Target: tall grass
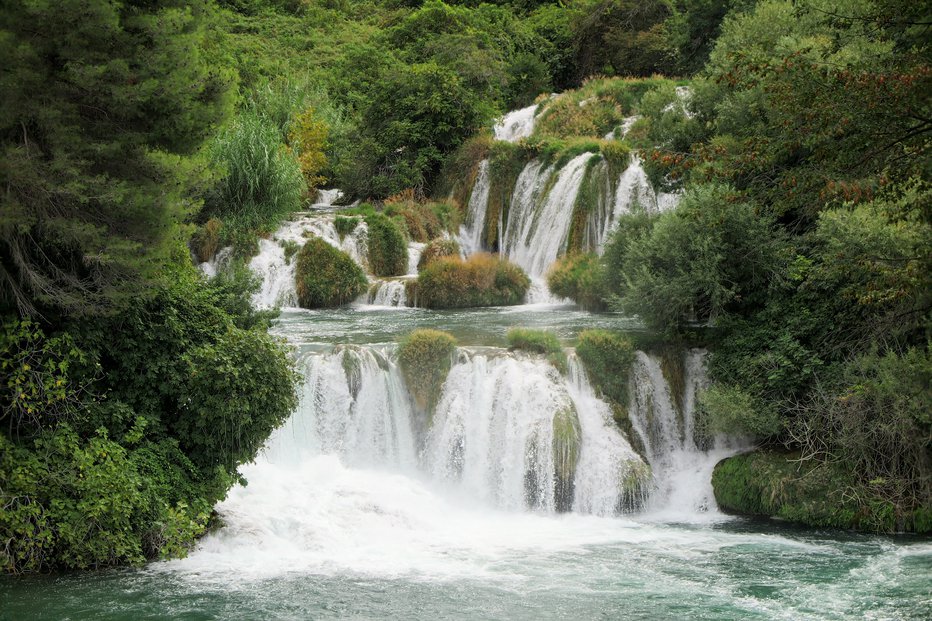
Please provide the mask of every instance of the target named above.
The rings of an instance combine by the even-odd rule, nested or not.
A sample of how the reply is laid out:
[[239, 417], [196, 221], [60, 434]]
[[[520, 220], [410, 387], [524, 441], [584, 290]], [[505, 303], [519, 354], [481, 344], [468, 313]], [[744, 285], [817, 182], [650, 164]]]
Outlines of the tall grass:
[[214, 143], [211, 155], [216, 166], [223, 171], [222, 176], [209, 199], [207, 207], [210, 214], [235, 221], [238, 229], [244, 227], [261, 230], [273, 228], [282, 218], [301, 207], [306, 186], [299, 163], [291, 152], [282, 142], [279, 128], [271, 121], [262, 117], [254, 111], [246, 110], [234, 122]]

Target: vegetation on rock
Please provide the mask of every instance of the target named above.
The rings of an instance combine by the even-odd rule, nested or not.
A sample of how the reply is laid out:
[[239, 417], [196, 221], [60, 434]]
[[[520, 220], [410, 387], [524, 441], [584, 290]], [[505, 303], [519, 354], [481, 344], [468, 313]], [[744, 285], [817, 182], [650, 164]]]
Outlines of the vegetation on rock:
[[398, 348], [399, 363], [406, 383], [418, 407], [423, 411], [430, 413], [436, 405], [440, 397], [442, 387], [451, 368], [456, 347], [456, 340], [449, 333], [428, 329], [420, 329], [411, 333], [402, 340]]
[[455, 257], [460, 255], [460, 248], [458, 242], [452, 238], [442, 238], [430, 241], [424, 248], [419, 259], [417, 267], [419, 272], [425, 268], [437, 259], [445, 257]]
[[635, 351], [631, 341], [622, 335], [604, 330], [585, 330], [579, 334], [576, 351], [585, 368], [592, 383], [602, 394], [623, 408], [628, 407], [628, 380], [631, 366], [635, 357]]
[[485, 254], [476, 254], [465, 260], [455, 257], [440, 258], [434, 261], [421, 271], [416, 281], [412, 281], [412, 290], [407, 297], [420, 307], [439, 309], [513, 305], [522, 303], [530, 286], [530, 280], [520, 268], [503, 259]]
[[566, 371], [567, 360], [561, 344], [554, 333], [544, 331], [519, 328], [515, 328], [508, 331], [507, 338], [509, 349], [513, 351], [517, 350], [544, 355], [552, 365], [562, 372]]
[[408, 256], [407, 243], [401, 229], [397, 223], [384, 214], [378, 213], [372, 213], [365, 218], [368, 229], [367, 241], [369, 270], [376, 276], [397, 276], [406, 274], [408, 267]]
[[297, 253], [295, 271], [296, 289], [299, 305], [309, 309], [338, 306], [351, 302], [367, 290], [368, 280], [363, 270], [350, 256], [319, 238], [311, 237]]

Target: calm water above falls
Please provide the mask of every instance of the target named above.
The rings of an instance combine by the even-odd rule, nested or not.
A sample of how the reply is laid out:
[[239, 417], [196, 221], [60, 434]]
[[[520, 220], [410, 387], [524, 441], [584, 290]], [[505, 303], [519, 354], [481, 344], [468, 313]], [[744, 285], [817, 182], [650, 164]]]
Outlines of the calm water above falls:
[[[604, 423], [597, 406], [571, 382], [547, 371], [543, 361], [511, 356], [500, 348], [508, 325], [529, 325], [554, 329], [565, 340], [589, 325], [632, 327], [630, 320], [610, 315], [592, 316], [565, 308], [530, 307], [442, 313], [362, 307], [328, 312], [286, 312], [276, 330], [300, 345], [307, 380], [298, 414], [274, 436], [258, 462], [242, 468], [250, 485], [234, 489], [218, 508], [227, 526], [206, 538], [187, 559], [153, 564], [142, 569], [0, 580], [1, 619], [304, 619], [309, 618], [604, 619], [925, 619], [932, 604], [932, 543], [918, 540], [796, 530], [778, 524], [725, 517], [685, 493], [706, 475], [684, 471], [682, 455], [698, 454], [681, 440], [670, 452], [660, 447], [675, 435], [662, 425], [645, 436], [655, 440], [645, 452], [669, 457], [654, 464], [654, 497], [674, 502], [649, 502], [635, 513], [607, 514], [585, 486], [612, 473], [599, 469], [598, 458], [626, 451], [624, 437], [582, 450], [573, 512], [553, 513], [546, 493], [537, 509], [521, 507], [521, 486], [498, 478], [492, 454], [504, 461], [523, 457], [506, 443], [487, 438], [483, 449], [464, 457], [462, 475], [450, 477], [445, 458], [459, 428], [453, 414], [434, 422], [446, 432], [422, 441], [411, 411], [393, 366], [391, 341], [417, 325], [449, 329], [466, 345], [449, 380], [463, 390], [481, 380], [497, 391], [520, 379], [541, 385], [522, 411], [519, 390], [501, 394], [511, 407], [471, 405], [473, 428], [458, 433], [468, 444], [503, 420], [518, 430], [546, 416], [547, 400], [571, 399], [580, 412], [583, 440], [615, 436], [591, 431]], [[665, 398], [650, 357], [641, 356], [638, 369], [641, 402], [658, 403]], [[360, 359], [359, 384], [351, 384], [340, 365], [327, 363], [347, 336], [360, 345], [350, 351]]]

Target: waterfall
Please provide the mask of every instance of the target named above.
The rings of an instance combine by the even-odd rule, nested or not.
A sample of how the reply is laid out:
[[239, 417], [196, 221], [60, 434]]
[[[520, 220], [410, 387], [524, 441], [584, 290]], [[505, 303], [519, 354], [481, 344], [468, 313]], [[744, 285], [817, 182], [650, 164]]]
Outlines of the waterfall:
[[305, 379], [301, 390], [299, 406], [287, 422], [272, 434], [261, 457], [269, 463], [297, 465], [307, 458], [323, 454], [336, 455], [348, 465], [407, 470], [413, 470], [416, 463], [416, 450], [411, 403], [397, 365], [385, 350], [374, 347], [341, 346], [328, 353], [309, 355], [304, 361]]
[[516, 142], [520, 139], [528, 137], [533, 133], [535, 121], [535, 117], [538, 107], [537, 103], [525, 108], [509, 112], [502, 119], [498, 121], [494, 127], [494, 136], [496, 140], [511, 142]]
[[405, 307], [407, 303], [405, 280], [377, 280], [372, 285], [369, 290], [367, 297], [367, 304], [375, 306], [394, 307]]
[[632, 371], [629, 417], [633, 430], [644, 449], [644, 454], [651, 466], [655, 488], [651, 496], [649, 508], [658, 512], [691, 518], [697, 513], [718, 514], [711, 485], [711, 472], [718, 461], [739, 451], [743, 446], [740, 441], [720, 437], [712, 438], [709, 449], [701, 448], [697, 441], [696, 414], [696, 397], [698, 390], [708, 384], [705, 369], [705, 352], [693, 349], [676, 362], [682, 365], [681, 369], [670, 369], [671, 375], [679, 375], [680, 381], [674, 381], [672, 388], [668, 378], [664, 376], [661, 359], [654, 355], [638, 352]]
[[485, 227], [490, 187], [489, 160], [485, 159], [480, 162], [475, 182], [468, 203], [465, 223], [461, 226], [458, 238], [461, 250], [466, 256], [482, 251], [481, 242], [482, 234]]
[[548, 183], [541, 181], [552, 174], [552, 168], [543, 169], [543, 165], [532, 161], [520, 175], [515, 190], [508, 216], [503, 251], [508, 258], [523, 268], [532, 279], [543, 277], [550, 266], [565, 249], [573, 214], [573, 207], [585, 174], [587, 164], [594, 154], [587, 152], [575, 157], [556, 173], [556, 178], [545, 197], [540, 197]]

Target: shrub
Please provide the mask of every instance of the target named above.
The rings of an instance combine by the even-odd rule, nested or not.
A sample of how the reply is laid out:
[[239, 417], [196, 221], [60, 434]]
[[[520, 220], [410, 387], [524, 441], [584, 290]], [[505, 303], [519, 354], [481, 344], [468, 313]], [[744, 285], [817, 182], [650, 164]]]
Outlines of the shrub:
[[419, 272], [425, 268], [435, 260], [440, 258], [460, 255], [460, 248], [458, 242], [454, 239], [450, 238], [434, 239], [424, 248], [418, 262], [417, 268]]
[[356, 217], [336, 216], [334, 220], [334, 226], [341, 239], [347, 235], [351, 234], [359, 224], [361, 220]]
[[622, 335], [602, 330], [585, 330], [579, 334], [576, 350], [594, 386], [607, 398], [624, 407], [628, 405], [628, 380], [631, 366], [635, 357], [635, 350], [630, 340]]
[[202, 263], [210, 261], [216, 254], [220, 247], [222, 222], [216, 218], [210, 218], [207, 222], [199, 227], [192, 236], [190, 246], [198, 262]]
[[507, 339], [510, 350], [518, 350], [545, 355], [550, 363], [562, 372], [566, 372], [566, 356], [558, 339], [553, 333], [544, 331], [519, 328], [513, 328], [507, 334]]
[[397, 276], [406, 274], [408, 267], [408, 257], [407, 244], [404, 236], [397, 224], [384, 214], [374, 213], [365, 218], [368, 228], [368, 258], [370, 271], [376, 276]]
[[399, 346], [399, 362], [406, 383], [418, 407], [425, 411], [432, 411], [439, 399], [442, 386], [452, 365], [456, 344], [455, 338], [446, 332], [422, 328], [411, 333], [403, 339]]
[[316, 308], [337, 306], [350, 302], [367, 290], [368, 281], [363, 270], [350, 256], [319, 238], [310, 238], [298, 253], [296, 268], [296, 288], [299, 304], [305, 308]]
[[464, 261], [458, 257], [446, 257], [434, 261], [421, 272], [417, 280], [417, 305], [427, 308], [458, 308], [522, 304], [531, 281], [520, 268], [505, 260], [486, 254], [476, 254]]
[[735, 386], [714, 385], [701, 393], [699, 399], [705, 431], [712, 433], [725, 433], [733, 435], [746, 435], [762, 439], [777, 435], [782, 429], [782, 422], [775, 408], [770, 404], [762, 403], [747, 392]]
[[597, 255], [586, 253], [565, 256], [556, 262], [551, 268], [547, 276], [547, 281], [550, 291], [556, 295], [571, 299], [584, 309], [592, 311], [605, 310], [608, 293], [601, 263]]

